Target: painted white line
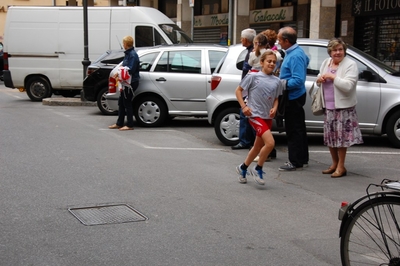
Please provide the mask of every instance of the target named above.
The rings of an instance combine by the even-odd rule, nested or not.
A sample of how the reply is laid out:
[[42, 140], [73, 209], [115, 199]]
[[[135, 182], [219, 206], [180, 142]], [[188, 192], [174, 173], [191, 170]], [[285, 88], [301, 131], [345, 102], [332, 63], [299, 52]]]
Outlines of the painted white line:
[[[400, 152], [380, 152], [364, 151], [347, 151], [347, 154], [370, 154], [387, 155], [400, 155]], [[329, 153], [329, 151], [309, 151], [309, 153]]]
[[225, 149], [209, 148], [185, 148], [167, 147], [154, 147], [146, 145], [142, 145], [143, 148], [150, 149], [167, 150], [185, 150], [202, 151], [225, 151]]
[[191, 148], [173, 147], [158, 147], [146, 145], [142, 143], [133, 140], [129, 140], [127, 141], [137, 146], [139, 146], [146, 149], [161, 150], [186, 150], [191, 151], [189, 150], [198, 151], [224, 151], [224, 149], [206, 148]]

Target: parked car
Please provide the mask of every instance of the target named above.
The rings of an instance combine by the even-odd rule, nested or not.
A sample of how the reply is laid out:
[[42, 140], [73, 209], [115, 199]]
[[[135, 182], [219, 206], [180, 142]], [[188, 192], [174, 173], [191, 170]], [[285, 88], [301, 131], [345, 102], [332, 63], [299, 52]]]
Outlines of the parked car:
[[118, 112], [109, 108], [105, 99], [105, 96], [108, 92], [108, 83], [109, 75], [113, 68], [117, 65], [123, 60], [124, 56], [124, 50], [108, 50], [87, 68], [87, 73], [86, 77], [83, 82], [83, 89], [84, 97], [87, 101], [91, 101], [93, 102], [97, 101], [97, 105], [101, 112], [106, 115], [112, 115]]
[[[140, 81], [133, 100], [133, 109], [135, 118], [137, 123], [142, 126], [161, 126], [170, 118], [181, 116], [207, 117], [206, 98], [210, 91], [211, 75], [221, 58], [225, 55], [228, 48], [224, 46], [209, 44], [188, 44], [184, 45], [179, 45], [161, 46], [139, 50], [138, 53], [140, 60]], [[114, 110], [118, 110], [118, 105], [119, 91], [113, 87], [109, 87], [111, 88], [106, 96], [106, 100], [109, 107]], [[109, 82], [112, 84], [112, 74]]]
[[[348, 46], [347, 55], [357, 63], [359, 74], [359, 80], [357, 86], [358, 103], [356, 107], [358, 115], [360, 127], [363, 134], [382, 135], [386, 134], [392, 145], [400, 149], [400, 73], [376, 59], [352, 46]], [[235, 90], [241, 79], [241, 69], [245, 54], [244, 48], [239, 45], [233, 45], [214, 71], [211, 83], [211, 92], [206, 99], [209, 123], [214, 124], [215, 132], [220, 141], [227, 145], [236, 145], [239, 141], [239, 105], [235, 96]], [[309, 57], [310, 61], [307, 71], [306, 87], [308, 92], [316, 78], [323, 60], [328, 57], [327, 50], [328, 40], [301, 39], [297, 42]], [[314, 116], [311, 111], [311, 98], [307, 96], [307, 101], [305, 105], [306, 126], [308, 132], [323, 132], [323, 116]], [[272, 130], [285, 130], [276, 127], [275, 122]]]

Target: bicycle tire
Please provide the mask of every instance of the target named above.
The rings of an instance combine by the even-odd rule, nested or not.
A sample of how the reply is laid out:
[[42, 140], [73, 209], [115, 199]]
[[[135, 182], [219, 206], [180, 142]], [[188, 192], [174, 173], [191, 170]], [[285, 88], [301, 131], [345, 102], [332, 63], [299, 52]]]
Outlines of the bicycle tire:
[[352, 212], [344, 227], [344, 233], [341, 238], [340, 247], [341, 260], [343, 266], [365, 266], [369, 265], [382, 266], [400, 266], [400, 228], [396, 218], [400, 216], [400, 197], [383, 195], [379, 197], [370, 199], [359, 206]]

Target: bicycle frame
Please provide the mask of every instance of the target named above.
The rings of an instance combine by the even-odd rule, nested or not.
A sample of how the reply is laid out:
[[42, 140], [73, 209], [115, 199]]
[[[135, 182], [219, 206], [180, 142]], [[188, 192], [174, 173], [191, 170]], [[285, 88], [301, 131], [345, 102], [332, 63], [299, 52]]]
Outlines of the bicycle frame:
[[[351, 218], [352, 212], [360, 205], [367, 201], [371, 200], [371, 198], [390, 196], [392, 196], [399, 197], [399, 201], [400, 201], [400, 192], [392, 191], [380, 191], [382, 192], [377, 192], [370, 194], [369, 193], [366, 195], [358, 199], [354, 202], [349, 204], [347, 207], [341, 220], [341, 225], [339, 231], [339, 237], [342, 237], [344, 232], [343, 229], [348, 219]], [[376, 186], [375, 184], [371, 184], [370, 186], [372, 185]]]
[[[392, 196], [399, 197], [399, 202], [400, 200], [400, 190], [391, 188], [386, 185], [393, 182], [398, 182], [400, 181], [396, 180], [383, 179], [380, 184], [369, 184], [366, 190], [366, 195], [358, 199], [354, 202], [349, 204], [343, 214], [342, 216], [339, 210], [339, 220], [341, 220], [341, 225], [339, 231], [339, 237], [343, 237], [343, 228], [349, 218], [351, 217], [352, 213], [357, 207], [365, 202], [369, 201], [373, 198], [379, 197]], [[377, 187], [381, 189], [381, 191], [372, 193], [372, 194], [368, 191], [373, 187]], [[393, 189], [390, 191], [384, 189], [386, 189]]]

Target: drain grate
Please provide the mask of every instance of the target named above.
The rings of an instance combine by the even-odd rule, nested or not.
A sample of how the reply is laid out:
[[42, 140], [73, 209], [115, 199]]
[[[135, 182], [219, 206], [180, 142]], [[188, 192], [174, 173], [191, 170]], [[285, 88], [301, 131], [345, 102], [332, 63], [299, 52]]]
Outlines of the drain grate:
[[120, 204], [118, 205], [107, 205], [90, 207], [74, 208], [68, 208], [69, 212], [77, 218], [82, 224], [87, 225], [94, 225], [111, 224], [133, 222], [144, 221], [149, 219], [132, 207], [126, 204]]

